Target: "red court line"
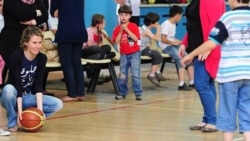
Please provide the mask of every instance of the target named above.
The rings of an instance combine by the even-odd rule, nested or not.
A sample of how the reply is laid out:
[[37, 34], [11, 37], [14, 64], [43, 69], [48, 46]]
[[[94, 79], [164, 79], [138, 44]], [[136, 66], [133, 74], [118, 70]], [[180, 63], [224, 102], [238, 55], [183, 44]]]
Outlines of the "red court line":
[[72, 114], [68, 115], [55, 117], [51, 118], [46, 119], [48, 120], [58, 119], [61, 118], [70, 117], [74, 116], [83, 115], [89, 114], [102, 112], [116, 110], [128, 108], [131, 108], [137, 106], [144, 105], [148, 105], [152, 104], [165, 102], [174, 100], [178, 100], [186, 98], [191, 98], [196, 97], [198, 96], [189, 96], [180, 98], [169, 99], [163, 100], [159, 100], [148, 102], [135, 104], [133, 105], [122, 106], [118, 107], [112, 107], [107, 109], [97, 110], [86, 112], [76, 114]]
[[[188, 96], [180, 98], [179, 97], [171, 99], [159, 100], [147, 102], [135, 104], [134, 105], [130, 105], [117, 107], [113, 107], [106, 109], [97, 110], [91, 111], [80, 113], [67, 115], [55, 117], [46, 119], [47, 120], [51, 120], [64, 118], [76, 116], [81, 115], [85, 115], [89, 114], [102, 112], [109, 111], [117, 110], [122, 109], [131, 108], [136, 106], [147, 105], [158, 103], [160, 103], [174, 100], [178, 100], [186, 98], [191, 98], [196, 97], [198, 96]], [[2, 125], [0, 127], [4, 127], [6, 126]]]

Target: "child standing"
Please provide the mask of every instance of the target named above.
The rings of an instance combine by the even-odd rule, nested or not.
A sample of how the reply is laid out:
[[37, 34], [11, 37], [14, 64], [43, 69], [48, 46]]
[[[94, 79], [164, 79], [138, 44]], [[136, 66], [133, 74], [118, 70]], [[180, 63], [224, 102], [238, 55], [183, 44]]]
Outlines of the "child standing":
[[249, 65], [250, 59], [250, 43], [249, 38], [250, 30], [249, 32], [250, 24], [250, 7], [248, 6], [249, 0], [228, 0], [229, 5], [234, 10], [223, 14], [221, 18], [210, 32], [209, 40], [204, 43], [182, 59], [182, 64], [192, 61], [194, 57], [198, 55], [214, 49], [217, 45], [221, 45], [221, 54], [218, 71], [216, 75], [216, 80], [218, 83], [220, 96], [219, 103], [219, 109], [216, 127], [223, 132], [224, 141], [233, 141], [234, 132], [237, 128], [236, 122], [239, 121], [239, 131], [243, 133], [245, 141], [250, 141], [250, 122], [249, 118], [250, 112], [250, 63]]
[[176, 23], [180, 21], [183, 11], [183, 9], [179, 6], [175, 5], [171, 7], [169, 11], [170, 17], [169, 19], [162, 23], [161, 28], [161, 39], [159, 44], [161, 48], [163, 53], [169, 54], [174, 60], [178, 68], [178, 72], [179, 82], [178, 90], [186, 91], [191, 90], [194, 86], [194, 80], [193, 73], [194, 71], [193, 66], [192, 64], [188, 64], [186, 67], [188, 72], [189, 80], [189, 86], [187, 86], [184, 82], [185, 67], [182, 66], [180, 62], [181, 59], [180, 58], [178, 52], [180, 44], [181, 46], [181, 41], [175, 38], [176, 28]]
[[[149, 12], [144, 19], [144, 24], [141, 28], [140, 26], [141, 38], [141, 55], [143, 55], [148, 56], [152, 58], [152, 64], [151, 69], [147, 77], [150, 82], [156, 85], [159, 85], [159, 82], [162, 81], [166, 81], [166, 79], [161, 73], [159, 70], [159, 65], [162, 61], [162, 56], [160, 52], [150, 48], [153, 48], [150, 46], [151, 40], [151, 39], [157, 41], [160, 39], [160, 26], [158, 22], [159, 18], [159, 16], [157, 13]], [[156, 32], [154, 35], [151, 30], [153, 28], [157, 29], [156, 30]]]
[[121, 58], [120, 56], [120, 72], [118, 80], [119, 90], [120, 95], [116, 95], [116, 99], [126, 98], [126, 96], [128, 92], [128, 85], [127, 87], [128, 79], [128, 70], [130, 69], [132, 77], [132, 85], [136, 98], [136, 100], [142, 100], [141, 96], [142, 94], [142, 86], [140, 72], [140, 66], [141, 62], [140, 57], [141, 56], [139, 44], [137, 43], [140, 37], [139, 29], [137, 25], [133, 23], [130, 23], [129, 20], [132, 14], [132, 9], [128, 6], [124, 5], [119, 8], [118, 12], [121, 22], [121, 24], [116, 27], [113, 33], [113, 39], [117, 45], [118, 43], [120, 47]]

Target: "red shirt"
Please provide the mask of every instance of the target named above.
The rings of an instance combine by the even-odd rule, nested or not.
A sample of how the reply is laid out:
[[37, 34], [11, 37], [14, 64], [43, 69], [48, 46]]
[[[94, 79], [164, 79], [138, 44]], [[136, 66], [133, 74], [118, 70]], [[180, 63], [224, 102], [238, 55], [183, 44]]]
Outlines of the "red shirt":
[[[119, 42], [120, 48], [120, 53], [123, 54], [131, 54], [135, 52], [140, 51], [140, 47], [137, 43], [137, 41], [133, 41], [129, 36], [127, 32], [123, 31], [121, 37], [120, 44]], [[130, 31], [133, 32], [138, 39], [140, 39], [140, 35], [138, 26], [136, 24], [132, 23], [128, 23], [128, 25], [127, 26]], [[115, 29], [113, 33], [113, 35], [112, 40], [113, 38], [114, 42], [119, 33], [121, 25], [118, 25]]]
[[[200, 12], [199, 12], [201, 20], [202, 30], [203, 34], [203, 38], [204, 42], [208, 40], [208, 36], [209, 36], [211, 30], [214, 26], [225, 11], [225, 1], [223, 0], [200, 0], [200, 6], [199, 4], [200, 10]], [[205, 68], [212, 78], [215, 78], [217, 73], [219, 63], [221, 54], [220, 53], [220, 47], [217, 46], [217, 47], [213, 49], [205, 61]], [[188, 34], [186, 34], [183, 39], [181, 43], [187, 47], [188, 47]]]

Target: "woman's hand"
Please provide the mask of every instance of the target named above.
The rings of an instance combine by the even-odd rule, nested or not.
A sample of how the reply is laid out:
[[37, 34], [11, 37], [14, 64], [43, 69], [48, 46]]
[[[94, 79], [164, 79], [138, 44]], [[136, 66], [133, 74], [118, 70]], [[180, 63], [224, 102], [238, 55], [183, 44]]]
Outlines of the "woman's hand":
[[58, 10], [58, 9], [54, 11], [54, 15], [53, 16], [57, 18], [59, 17]]
[[24, 111], [19, 111], [17, 114], [17, 121], [19, 126], [21, 126], [20, 121], [21, 119], [22, 121], [22, 112]]
[[36, 107], [42, 112], [43, 116], [43, 119], [46, 120], [46, 116], [44, 112], [42, 107], [38, 108], [40, 107]]
[[38, 18], [39, 17], [43, 15], [42, 14], [41, 10], [36, 10], [36, 14]]
[[21, 24], [28, 25], [36, 25], [37, 24], [35, 19], [32, 19], [32, 20], [20, 22]]
[[44, 119], [45, 120], [46, 120], [46, 116], [44, 112], [42, 111]]

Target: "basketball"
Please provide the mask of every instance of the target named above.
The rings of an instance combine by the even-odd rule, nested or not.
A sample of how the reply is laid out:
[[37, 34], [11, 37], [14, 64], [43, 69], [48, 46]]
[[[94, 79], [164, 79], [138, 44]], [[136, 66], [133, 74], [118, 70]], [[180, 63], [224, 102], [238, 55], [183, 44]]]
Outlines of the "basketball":
[[20, 125], [25, 131], [32, 132], [36, 132], [40, 130], [43, 126], [44, 122], [44, 117], [43, 112], [42, 112], [37, 108], [33, 107], [31, 108], [25, 109], [22, 114], [22, 120], [19, 120], [20, 124]]

